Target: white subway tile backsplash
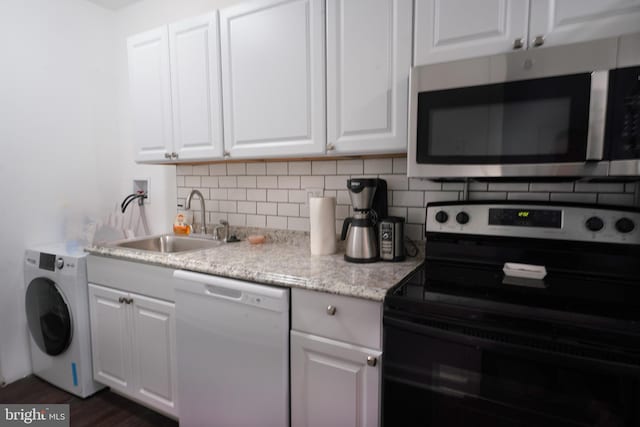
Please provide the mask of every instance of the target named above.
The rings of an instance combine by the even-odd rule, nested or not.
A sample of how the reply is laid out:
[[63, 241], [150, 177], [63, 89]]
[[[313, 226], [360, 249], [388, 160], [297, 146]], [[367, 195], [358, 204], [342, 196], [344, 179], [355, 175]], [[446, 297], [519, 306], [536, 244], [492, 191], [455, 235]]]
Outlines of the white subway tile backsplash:
[[232, 214], [232, 213], [228, 215], [228, 219], [229, 225], [234, 226], [246, 226], [246, 215], [244, 214]]
[[291, 203], [278, 203], [278, 216], [299, 216], [299, 204]]
[[246, 164], [244, 163], [228, 163], [227, 166], [227, 175], [246, 175]]
[[573, 202], [582, 203], [596, 203], [597, 197], [597, 193], [550, 193], [550, 200], [553, 201]]
[[289, 197], [288, 195], [289, 202], [294, 203], [298, 203], [305, 204], [307, 201], [307, 194], [306, 190], [289, 190]]
[[277, 215], [277, 211], [278, 207], [277, 203], [270, 203], [258, 202], [257, 205], [257, 212], [258, 214], [267, 215]]
[[222, 176], [227, 175], [227, 171], [226, 164], [222, 163], [218, 164], [213, 164], [209, 165], [209, 175], [214, 176]]
[[534, 192], [573, 192], [574, 184], [573, 182], [568, 182], [546, 183], [536, 183], [532, 182], [529, 186], [529, 191]]
[[337, 172], [336, 160], [330, 161], [312, 161], [312, 175], [335, 175]]
[[256, 214], [256, 202], [248, 201], [238, 201], [237, 206], [237, 212], [239, 213], [252, 214]]
[[288, 166], [286, 162], [268, 162], [270, 163], [266, 163], [266, 171], [267, 175], [287, 175], [288, 173]]
[[220, 176], [218, 181], [219, 183], [219, 187], [224, 188], [236, 188], [237, 186], [237, 177], [235, 176]]
[[277, 176], [258, 176], [257, 179], [257, 187], [260, 188], [278, 188], [278, 183]]
[[266, 201], [266, 189], [247, 189], [247, 200], [252, 201]]
[[393, 159], [389, 158], [384, 158], [380, 159], [364, 159], [364, 174], [373, 174], [377, 175], [382, 174], [389, 174], [393, 173]]
[[550, 197], [549, 193], [541, 192], [508, 192], [508, 200], [521, 200], [542, 201], [548, 201]]
[[597, 202], [600, 204], [604, 204], [626, 206], [633, 206], [634, 202], [634, 195], [627, 193], [602, 193], [598, 195]]
[[[389, 206], [388, 212], [390, 216], [400, 216], [406, 219], [405, 234], [414, 240], [423, 239], [424, 207], [427, 203], [438, 201], [456, 201], [462, 196], [463, 184], [459, 182], [439, 182], [406, 177], [406, 158], [383, 158], [379, 159], [322, 160], [285, 162], [225, 163], [205, 165], [178, 165], [176, 169], [177, 203], [184, 205], [187, 195], [195, 188], [202, 192], [205, 199], [205, 206], [210, 223], [217, 223], [222, 219], [227, 220], [233, 225], [245, 225], [257, 227], [309, 231], [309, 208], [307, 202], [307, 189], [323, 189], [325, 197], [336, 197], [336, 232], [340, 232], [344, 218], [353, 215], [349, 194], [346, 188], [346, 181], [352, 177], [379, 177], [387, 181]], [[530, 182], [469, 182], [469, 195], [471, 200], [514, 200], [582, 202], [621, 205], [630, 205], [634, 203], [635, 183], [614, 182]]]
[[337, 174], [345, 175], [362, 174], [363, 172], [363, 160], [337, 160]]
[[302, 189], [312, 189], [310, 188], [323, 189], [324, 187], [324, 176], [301, 176], [301, 180], [300, 184]]
[[266, 164], [262, 162], [258, 163], [247, 163], [246, 167], [246, 171], [247, 175], [266, 175]]
[[271, 216], [267, 216], [267, 220], [266, 225], [267, 228], [281, 229], [286, 230], [287, 228], [287, 217]]
[[266, 216], [262, 215], [246, 215], [246, 225], [249, 227], [258, 227], [262, 228], [266, 227]]
[[393, 160], [393, 164], [392, 168], [393, 170], [393, 174], [397, 174], [406, 175], [407, 171], [407, 159], [405, 158], [394, 158]]
[[308, 218], [297, 218], [289, 217], [288, 219], [287, 217], [287, 222], [288, 226], [286, 227], [290, 230], [299, 231], [309, 231], [310, 227], [310, 222]]
[[489, 183], [488, 187], [488, 191], [503, 192], [517, 192], [528, 191], [529, 187], [529, 183], [505, 183], [502, 182], [498, 183]]
[[209, 166], [207, 165], [194, 165], [192, 170], [192, 174], [195, 175], [207, 176], [210, 175], [209, 170]]
[[283, 190], [269, 189], [267, 192], [267, 200], [270, 202], [288, 202], [288, 192], [287, 190]]
[[227, 196], [228, 200], [237, 200], [242, 201], [247, 200], [246, 191], [246, 189], [236, 188], [230, 188], [232, 189], [228, 189], [228, 194]]
[[232, 213], [238, 212], [237, 211], [237, 202], [235, 201], [220, 201], [219, 204], [219, 208], [221, 212]]
[[237, 179], [237, 186], [241, 188], [256, 188], [257, 186], [257, 177], [255, 176], [238, 176]]
[[351, 177], [347, 176], [337, 175], [339, 176], [325, 176], [325, 188], [332, 190], [346, 190], [347, 186], [347, 180]]
[[596, 193], [607, 192], [620, 193], [624, 192], [624, 183], [602, 183], [580, 182], [575, 183], [575, 192], [592, 192]]
[[278, 188], [285, 189], [299, 189], [300, 187], [300, 177], [298, 176], [278, 176]]
[[298, 161], [296, 162], [289, 162], [288, 167], [288, 175], [311, 175], [311, 161]]
[[199, 176], [185, 176], [185, 186], [188, 187], [194, 188], [195, 187], [200, 187], [201, 185], [201, 177]]
[[438, 191], [442, 189], [442, 183], [426, 179], [410, 178], [409, 181], [409, 190], [431, 190]]
[[216, 176], [202, 176], [201, 179], [201, 186], [211, 188], [215, 188], [219, 187], [219, 178]]
[[393, 195], [392, 204], [395, 206], [410, 206], [419, 207], [423, 206], [424, 196], [422, 192], [416, 191], [393, 191]]

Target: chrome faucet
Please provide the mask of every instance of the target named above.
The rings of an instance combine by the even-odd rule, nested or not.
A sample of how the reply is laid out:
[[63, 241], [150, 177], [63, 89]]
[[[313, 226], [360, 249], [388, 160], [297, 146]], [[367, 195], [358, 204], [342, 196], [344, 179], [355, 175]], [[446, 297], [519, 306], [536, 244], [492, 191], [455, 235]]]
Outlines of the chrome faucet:
[[185, 205], [186, 210], [191, 209], [191, 201], [194, 194], [200, 197], [201, 205], [202, 227], [202, 233], [205, 234], [207, 230], [206, 225], [206, 220], [205, 203], [204, 198], [201, 192], [197, 189], [193, 189], [186, 198]]

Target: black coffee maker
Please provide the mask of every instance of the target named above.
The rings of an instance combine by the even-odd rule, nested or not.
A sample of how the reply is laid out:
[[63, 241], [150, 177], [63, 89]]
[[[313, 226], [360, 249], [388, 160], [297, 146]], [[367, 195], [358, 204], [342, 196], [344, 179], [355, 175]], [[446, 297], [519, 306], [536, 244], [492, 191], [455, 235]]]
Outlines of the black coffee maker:
[[345, 261], [357, 263], [366, 263], [378, 261], [379, 257], [379, 250], [377, 237], [379, 220], [386, 217], [388, 213], [387, 192], [386, 180], [375, 178], [356, 178], [347, 180], [347, 186], [354, 211], [354, 216], [345, 218], [340, 239], [346, 240]]

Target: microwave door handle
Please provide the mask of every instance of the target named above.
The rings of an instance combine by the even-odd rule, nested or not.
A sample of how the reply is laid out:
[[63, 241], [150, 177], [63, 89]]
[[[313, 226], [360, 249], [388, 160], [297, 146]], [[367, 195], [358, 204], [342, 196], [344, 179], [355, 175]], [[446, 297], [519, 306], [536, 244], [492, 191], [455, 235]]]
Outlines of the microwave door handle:
[[609, 71], [596, 71], [591, 73], [591, 81], [587, 143], [585, 161], [599, 161], [604, 159], [604, 143], [609, 80]]

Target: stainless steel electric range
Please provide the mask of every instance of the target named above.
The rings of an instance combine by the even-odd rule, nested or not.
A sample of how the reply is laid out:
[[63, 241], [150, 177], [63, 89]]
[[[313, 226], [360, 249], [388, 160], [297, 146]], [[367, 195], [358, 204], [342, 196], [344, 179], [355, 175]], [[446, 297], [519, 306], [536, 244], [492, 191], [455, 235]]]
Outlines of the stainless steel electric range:
[[423, 269], [390, 291], [384, 303], [383, 421], [385, 426], [511, 426], [640, 426], [640, 210], [632, 208], [533, 202], [482, 202], [430, 203], [426, 209], [426, 259]]

